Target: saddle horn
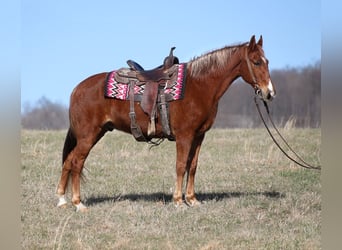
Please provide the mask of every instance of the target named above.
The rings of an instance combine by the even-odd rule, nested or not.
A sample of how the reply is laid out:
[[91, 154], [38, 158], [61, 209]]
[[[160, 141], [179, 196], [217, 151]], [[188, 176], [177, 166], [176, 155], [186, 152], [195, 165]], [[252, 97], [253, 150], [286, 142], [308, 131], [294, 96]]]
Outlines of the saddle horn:
[[178, 58], [173, 55], [173, 50], [177, 47], [171, 47], [170, 51], [169, 56], [167, 56], [164, 60], [164, 64], [163, 62], [164, 68], [165, 69], [170, 68], [171, 66], [175, 64], [179, 64], [179, 62]]

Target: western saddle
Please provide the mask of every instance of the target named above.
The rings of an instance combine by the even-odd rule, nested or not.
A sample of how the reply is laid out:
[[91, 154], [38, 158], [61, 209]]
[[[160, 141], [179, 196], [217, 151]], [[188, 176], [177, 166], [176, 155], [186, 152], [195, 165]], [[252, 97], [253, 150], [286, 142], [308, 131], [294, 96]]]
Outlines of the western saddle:
[[[179, 64], [178, 58], [173, 55], [173, 51], [176, 47], [172, 47], [168, 56], [164, 60], [163, 64], [160, 66], [150, 70], [146, 70], [138, 63], [132, 60], [126, 61], [130, 68], [122, 68], [117, 71], [115, 75], [115, 81], [122, 83], [129, 84], [129, 89], [130, 111], [129, 115], [131, 122], [131, 130], [132, 134], [137, 141], [143, 141], [152, 142], [151, 139], [155, 134], [155, 120], [157, 117], [157, 103], [158, 101], [164, 136], [170, 140], [174, 140], [174, 139], [169, 126], [168, 104], [165, 98], [164, 89], [168, 83], [174, 81], [177, 77], [177, 64]], [[134, 93], [134, 88], [137, 84], [139, 86], [144, 85], [144, 91], [142, 96], [140, 105], [144, 112], [149, 116], [150, 120], [147, 133], [148, 139], [144, 136], [139, 125], [137, 124], [134, 106], [134, 102], [136, 101]]]

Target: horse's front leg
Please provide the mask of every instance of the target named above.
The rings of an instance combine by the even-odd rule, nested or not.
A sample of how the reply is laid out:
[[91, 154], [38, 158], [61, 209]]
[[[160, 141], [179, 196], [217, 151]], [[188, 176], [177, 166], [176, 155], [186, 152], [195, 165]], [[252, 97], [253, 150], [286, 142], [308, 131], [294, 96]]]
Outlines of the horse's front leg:
[[190, 160], [190, 164], [189, 168], [187, 168], [188, 173], [187, 178], [186, 192], [185, 199], [186, 203], [191, 206], [194, 206], [199, 204], [198, 200], [196, 198], [195, 194], [194, 185], [195, 177], [200, 149], [204, 138], [204, 134], [195, 139], [193, 143], [191, 148], [189, 160]]
[[176, 181], [175, 190], [173, 195], [173, 199], [176, 206], [182, 205], [183, 202], [182, 197], [182, 189], [183, 181], [186, 170], [189, 163], [189, 159], [193, 138], [187, 138], [184, 136], [179, 136], [179, 139], [176, 139], [177, 160], [176, 161]]

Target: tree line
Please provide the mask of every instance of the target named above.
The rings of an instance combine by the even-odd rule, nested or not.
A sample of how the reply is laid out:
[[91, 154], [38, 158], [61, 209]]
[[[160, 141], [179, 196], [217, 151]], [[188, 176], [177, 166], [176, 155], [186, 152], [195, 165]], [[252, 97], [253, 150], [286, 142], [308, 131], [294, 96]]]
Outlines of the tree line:
[[[276, 90], [276, 97], [272, 102], [268, 103], [272, 117], [275, 123], [283, 127], [287, 122], [291, 121], [295, 127], [320, 127], [321, 121], [321, 66], [319, 61], [315, 64], [300, 68], [288, 68], [280, 70], [275, 70], [271, 71], [271, 78]], [[219, 111], [214, 126], [222, 128], [229, 127], [257, 127], [262, 126], [262, 122], [259, 116], [254, 103], [254, 90], [240, 78], [231, 86], [221, 99], [219, 106]]]
[[[274, 121], [281, 127], [290, 121], [292, 126], [301, 127], [320, 127], [321, 121], [321, 66], [319, 61], [317, 63], [300, 68], [288, 68], [271, 71], [271, 77], [276, 89], [277, 95], [275, 99], [269, 103], [270, 111]], [[254, 90], [240, 78], [233, 83], [221, 99], [214, 127], [219, 128], [252, 128], [262, 126], [262, 124], [254, 104]], [[62, 104], [53, 102], [43, 96], [33, 107], [27, 106], [21, 116], [21, 122], [22, 128], [29, 129], [52, 129], [54, 130], [65, 129], [69, 127], [68, 113], [68, 108]]]
[[51, 129], [52, 130], [58, 130], [65, 129], [69, 127], [68, 112], [68, 108], [60, 103], [50, 101], [46, 97], [42, 96], [33, 107], [27, 105], [24, 107], [24, 111], [21, 116], [21, 122], [22, 128], [26, 129], [45, 130]]

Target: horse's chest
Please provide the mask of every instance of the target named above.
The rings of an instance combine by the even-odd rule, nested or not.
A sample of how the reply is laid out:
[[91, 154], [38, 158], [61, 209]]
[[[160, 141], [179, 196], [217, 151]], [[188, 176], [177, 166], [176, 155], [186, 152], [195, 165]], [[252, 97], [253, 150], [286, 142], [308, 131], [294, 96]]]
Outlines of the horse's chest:
[[217, 113], [217, 105], [210, 110], [208, 111], [207, 115], [204, 120], [201, 126], [200, 130], [201, 132], [205, 132], [209, 130], [212, 126], [215, 120]]

